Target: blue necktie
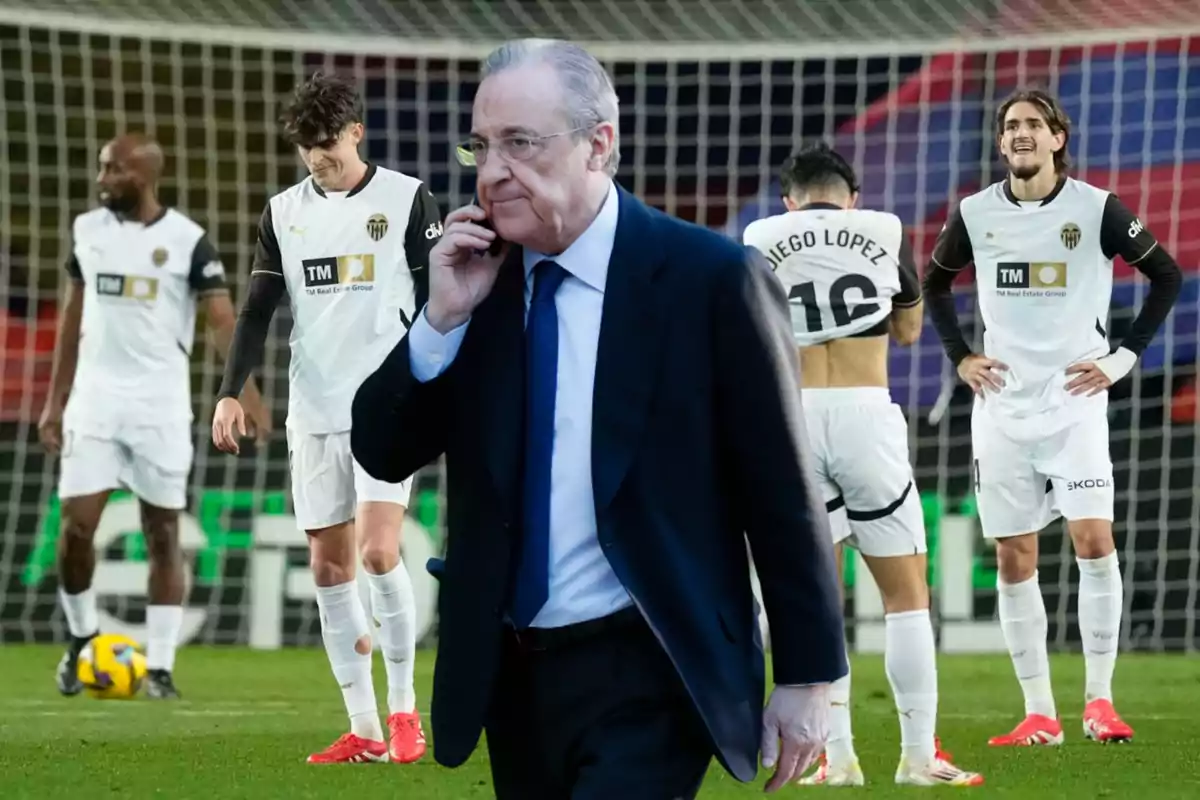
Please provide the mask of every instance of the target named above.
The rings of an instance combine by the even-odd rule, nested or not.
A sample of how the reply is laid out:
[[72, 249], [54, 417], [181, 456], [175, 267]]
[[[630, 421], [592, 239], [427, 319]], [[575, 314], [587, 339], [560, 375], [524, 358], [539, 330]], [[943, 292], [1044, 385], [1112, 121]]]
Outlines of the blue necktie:
[[558, 318], [554, 295], [568, 273], [554, 261], [544, 260], [535, 265], [533, 294], [527, 318], [525, 335], [526, 379], [522, 542], [511, 610], [511, 620], [518, 630], [528, 627], [547, 600], [549, 589], [549, 562], [551, 471], [554, 439], [558, 344]]

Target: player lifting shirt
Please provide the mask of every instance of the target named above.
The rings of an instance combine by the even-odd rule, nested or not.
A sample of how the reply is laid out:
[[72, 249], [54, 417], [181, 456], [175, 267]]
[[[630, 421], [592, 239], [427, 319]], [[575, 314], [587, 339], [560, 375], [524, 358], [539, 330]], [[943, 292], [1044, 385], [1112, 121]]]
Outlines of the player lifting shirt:
[[[787, 212], [752, 223], [744, 233], [744, 242], [763, 252], [791, 298], [796, 341], [800, 349], [803, 402], [806, 422], [835, 544], [847, 542], [860, 551], [882, 592], [886, 615], [885, 661], [900, 718], [902, 751], [895, 782], [914, 785], [979, 785], [983, 777], [954, 766], [934, 741], [937, 705], [936, 649], [929, 611], [923, 514], [909, 461], [906, 420], [888, 391], [887, 355], [889, 335], [904, 346], [916, 341], [921, 331], [922, 303], [912, 252], [900, 220], [891, 213], [857, 209], [858, 185], [854, 171], [839, 154], [821, 143], [804, 148], [785, 163], [780, 183]], [[830, 733], [825, 756], [815, 773], [800, 782], [812, 785], [863, 785], [864, 779], [852, 742], [849, 707], [849, 674], [831, 687]]]
[[[1134, 733], [1113, 709], [1111, 685], [1120, 633], [1123, 587], [1113, 538], [1114, 490], [1107, 415], [1108, 388], [1128, 374], [1170, 311], [1181, 286], [1180, 268], [1140, 220], [1112, 193], [1067, 176], [1070, 121], [1053, 96], [1038, 90], [1021, 90], [1006, 100], [996, 112], [996, 143], [1008, 166], [1008, 178], [960, 201], [938, 238], [924, 287], [932, 318], [957, 373], [976, 392], [972, 420], [975, 489], [984, 537], [995, 539], [999, 564], [998, 611], [1005, 639], [1025, 697], [1026, 717], [1013, 731], [990, 740], [996, 746], [1062, 743], [1063, 735], [1051, 690], [1046, 644], [1047, 618], [1037, 576], [1038, 532], [1060, 516], [1065, 517], [1080, 571], [1078, 610], [1086, 667], [1084, 734], [1098, 741], [1127, 741]], [[1115, 350], [1109, 346], [1106, 324], [1112, 291], [1112, 260], [1119, 255], [1150, 279], [1150, 292], [1125, 338]], [[973, 262], [984, 331], [984, 353], [972, 353], [959, 328], [951, 288], [954, 276]]]
[[[410, 579], [400, 555], [400, 532], [412, 483], [389, 484], [370, 477], [353, 459], [350, 448], [351, 407], [357, 389], [399, 342], [427, 296], [428, 252], [442, 235], [441, 214], [434, 197], [418, 179], [364, 162], [357, 151], [364, 135], [362, 100], [354, 86], [336, 77], [317, 73], [298, 87], [281, 120], [285, 131], [311, 175], [270, 200], [261, 218], [249, 294], [241, 312], [213, 423], [213, 441], [222, 451], [236, 453], [243, 415], [235, 397], [250, 371], [261, 362], [270, 319], [286, 292], [293, 313], [287, 431], [293, 502], [297, 524], [307, 532], [325, 646], [350, 719], [351, 731], [308, 759], [312, 763], [413, 762], [427, 749], [414, 698], [415, 604]], [[388, 678], [387, 742], [380, 725], [371, 678], [371, 629], [354, 582], [358, 552], [362, 556]]]

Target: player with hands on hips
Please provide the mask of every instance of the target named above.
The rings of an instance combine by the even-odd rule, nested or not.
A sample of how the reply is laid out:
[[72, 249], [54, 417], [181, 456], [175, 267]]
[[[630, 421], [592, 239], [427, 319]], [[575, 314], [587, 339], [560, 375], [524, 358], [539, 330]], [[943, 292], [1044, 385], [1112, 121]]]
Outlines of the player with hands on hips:
[[1005, 364], [996, 359], [990, 358], [981, 354], [971, 354], [963, 358], [957, 367], [958, 375], [976, 394], [982, 396], [987, 391], [1000, 392], [1004, 386], [1004, 380], [1003, 373], [1009, 368]]
[[[998, 612], [1004, 637], [1025, 698], [1025, 718], [1011, 732], [991, 738], [992, 746], [1060, 744], [1064, 738], [1051, 689], [1046, 639], [1048, 623], [1037, 574], [1038, 532], [1060, 517], [1065, 518], [1079, 570], [1078, 617], [1086, 667], [1084, 735], [1100, 742], [1129, 740], [1134, 732], [1113, 708], [1112, 680], [1121, 633], [1123, 584], [1113, 537], [1114, 478], [1109, 449], [1108, 389], [1129, 373], [1171, 310], [1183, 282], [1178, 265], [1132, 211], [1114, 194], [1068, 176], [1071, 122], [1055, 98], [1040, 90], [1021, 90], [999, 105], [995, 120], [996, 143], [1009, 168], [1006, 179], [960, 201], [938, 238], [924, 284], [926, 301], [948, 357], [977, 396], [971, 418], [974, 480], [983, 535], [996, 541], [998, 561]], [[1112, 294], [1113, 260], [1118, 255], [1149, 279], [1149, 293], [1125, 337], [1115, 349], [1110, 346], [1106, 326]], [[978, 307], [984, 329], [984, 353], [972, 353], [959, 328], [951, 285], [955, 276], [974, 262]]]
[[[1068, 365], [1064, 372], [1067, 376], [1074, 376], [1064, 385], [1069, 394], [1093, 396], [1109, 388], [1127, 374], [1136, 362], [1137, 356], [1129, 349], [1122, 347], [1105, 357], [1096, 360]], [[983, 396], [985, 391], [1000, 392], [1005, 386], [1003, 374], [1009, 367], [1000, 360], [973, 353], [964, 357], [957, 367], [958, 376], [978, 395]]]

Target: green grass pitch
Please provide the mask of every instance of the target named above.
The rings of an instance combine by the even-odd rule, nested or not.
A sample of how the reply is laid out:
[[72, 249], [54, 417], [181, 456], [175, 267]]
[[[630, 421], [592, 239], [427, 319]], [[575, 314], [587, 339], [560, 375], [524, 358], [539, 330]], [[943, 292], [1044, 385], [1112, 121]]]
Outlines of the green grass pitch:
[[[449, 799], [492, 797], [483, 746], [467, 764], [453, 771], [436, 766], [430, 754], [418, 765], [307, 766], [302, 760], [345, 730], [341, 701], [321, 649], [254, 652], [242, 649], [188, 647], [180, 652], [175, 676], [186, 700], [173, 704], [58, 697], [52, 676], [60, 651], [50, 647], [2, 646], [0, 650], [0, 796], [3, 800], [68, 798], [149, 797], [187, 799], [378, 797]], [[1117, 705], [1138, 734], [1131, 744], [1103, 746], [1083, 740], [1078, 718], [1082, 708], [1082, 657], [1060, 656], [1053, 658], [1054, 683], [1068, 741], [1061, 748], [989, 749], [985, 740], [1017, 723], [1022, 708], [1017, 684], [1005, 656], [944, 656], [940, 659], [941, 715], [939, 730], [944, 745], [962, 766], [985, 773], [985, 787], [961, 790], [986, 798], [1200, 798], [1200, 659], [1179, 656], [1123, 655], [1117, 666]], [[899, 789], [891, 784], [898, 748], [898, 731], [880, 656], [854, 660], [854, 719], [857, 745], [868, 786], [836, 791], [836, 797], [905, 797], [956, 790]], [[760, 796], [766, 773], [745, 787], [714, 766], [700, 795], [704, 799]], [[433, 653], [423, 650], [417, 674], [420, 707], [427, 710]], [[832, 790], [789, 786], [776, 796], [801, 797]], [[376, 660], [375, 672], [382, 699], [382, 663]]]

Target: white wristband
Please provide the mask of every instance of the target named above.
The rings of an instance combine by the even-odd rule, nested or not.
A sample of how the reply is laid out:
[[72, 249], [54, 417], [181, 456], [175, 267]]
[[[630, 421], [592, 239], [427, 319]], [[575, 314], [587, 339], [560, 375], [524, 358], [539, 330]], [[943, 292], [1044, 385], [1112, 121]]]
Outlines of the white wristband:
[[1137, 355], [1128, 349], [1121, 347], [1112, 353], [1095, 361], [1096, 367], [1102, 371], [1114, 385], [1131, 371], [1137, 360]]

